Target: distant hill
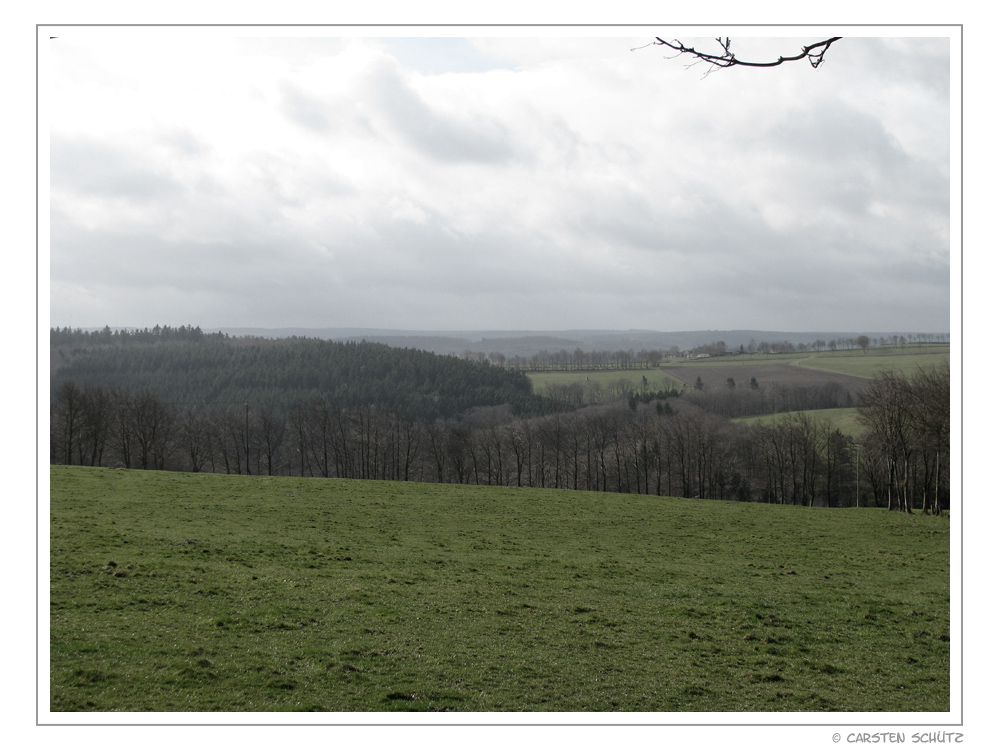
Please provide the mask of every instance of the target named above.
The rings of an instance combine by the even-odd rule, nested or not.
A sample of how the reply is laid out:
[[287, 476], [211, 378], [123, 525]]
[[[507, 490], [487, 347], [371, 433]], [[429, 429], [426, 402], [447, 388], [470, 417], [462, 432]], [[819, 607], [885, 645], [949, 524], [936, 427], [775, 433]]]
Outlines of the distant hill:
[[926, 337], [929, 341], [946, 334], [904, 332], [838, 331], [800, 332], [752, 330], [703, 330], [670, 332], [650, 330], [487, 331], [479, 330], [430, 331], [359, 328], [206, 328], [222, 331], [232, 336], [248, 336], [278, 338], [294, 336], [342, 341], [370, 341], [397, 347], [410, 347], [441, 354], [462, 354], [468, 351], [486, 354], [497, 352], [507, 357], [518, 356], [529, 357], [543, 350], [551, 351], [580, 349], [584, 351], [660, 349], [667, 350], [675, 346], [682, 351], [722, 341], [731, 349], [748, 346], [753, 342], [788, 342], [795, 346], [846, 339], [854, 339], [863, 334], [875, 341], [900, 336]]

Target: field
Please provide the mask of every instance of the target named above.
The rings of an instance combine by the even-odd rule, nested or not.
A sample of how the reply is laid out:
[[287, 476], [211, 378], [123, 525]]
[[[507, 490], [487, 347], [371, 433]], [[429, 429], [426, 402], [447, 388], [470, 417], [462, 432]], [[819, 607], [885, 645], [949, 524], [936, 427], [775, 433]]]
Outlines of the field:
[[51, 710], [64, 711], [949, 711], [949, 525], [946, 519], [868, 509], [823, 509], [549, 490], [151, 472], [57, 466], [51, 468]]
[[535, 393], [544, 395], [548, 385], [567, 385], [577, 383], [582, 384], [585, 390], [593, 384], [605, 390], [616, 386], [622, 381], [626, 381], [636, 391], [641, 391], [644, 376], [649, 390], [681, 389], [685, 386], [683, 381], [669, 375], [661, 369], [655, 368], [646, 369], [620, 370], [570, 371], [544, 371], [527, 373]]
[[911, 346], [904, 349], [870, 349], [867, 355], [858, 356], [858, 352], [838, 353], [825, 353], [804, 357], [798, 364], [804, 367], [839, 372], [845, 374], [868, 378], [874, 377], [880, 370], [889, 369], [899, 372], [906, 377], [910, 377], [920, 368], [926, 369], [948, 365], [950, 361], [950, 348], [946, 346]]
[[763, 360], [749, 360], [725, 357], [714, 363], [691, 363], [664, 368], [665, 372], [682, 381], [689, 387], [693, 387], [699, 376], [705, 388], [721, 390], [725, 388], [727, 379], [732, 377], [738, 387], [748, 387], [751, 378], [755, 378], [759, 386], [819, 387], [831, 382], [839, 383], [849, 392], [856, 394], [864, 390], [867, 385], [867, 379], [858, 376], [800, 366], [797, 360], [779, 362]]
[[840, 430], [843, 434], [858, 438], [864, 434], [864, 427], [857, 421], [857, 408], [841, 408], [839, 409], [830, 409], [812, 410], [805, 412], [789, 412], [734, 419], [733, 421], [740, 424], [767, 424], [788, 417], [793, 417], [799, 414], [805, 414], [814, 419], [822, 419], [829, 420], [832, 429]]
[[693, 387], [699, 376], [706, 388], [725, 388], [727, 378], [732, 377], [737, 385], [746, 386], [753, 376], [759, 385], [820, 386], [831, 381], [839, 383], [855, 395], [864, 390], [868, 379], [875, 377], [881, 369], [894, 369], [909, 377], [920, 367], [925, 369], [949, 364], [949, 347], [944, 345], [912, 345], [904, 349], [873, 348], [866, 354], [856, 350], [783, 355], [734, 355], [695, 360], [665, 360], [662, 366], [654, 369], [586, 372], [572, 371], [563, 372], [551, 371], [529, 373], [535, 392], [544, 394], [549, 384], [562, 386], [579, 383], [586, 387], [591, 381], [606, 387], [624, 379], [639, 391], [643, 376], [651, 389], [674, 388], [680, 390]]

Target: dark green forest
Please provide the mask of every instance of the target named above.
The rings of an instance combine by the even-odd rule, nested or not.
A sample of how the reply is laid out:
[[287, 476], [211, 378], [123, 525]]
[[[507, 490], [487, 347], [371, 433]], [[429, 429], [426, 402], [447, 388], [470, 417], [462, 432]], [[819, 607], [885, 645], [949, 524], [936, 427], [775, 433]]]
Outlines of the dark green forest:
[[[820, 506], [880, 505], [891, 509], [940, 513], [949, 507], [950, 470], [949, 375], [947, 368], [922, 370], [907, 379], [891, 371], [880, 374], [859, 397], [859, 418], [867, 430], [857, 439], [806, 413], [788, 413], [768, 424], [736, 424], [730, 418], [740, 404], [733, 394], [666, 391], [626, 394], [605, 403], [585, 405], [535, 395], [524, 372], [497, 364], [362, 341], [345, 343], [305, 338], [268, 339], [203, 333], [199, 328], [157, 328], [138, 331], [51, 330], [51, 463], [222, 473], [291, 475], [562, 488]], [[843, 389], [831, 386], [784, 393], [782, 401], [809, 403], [812, 410], [842, 405]]]
[[157, 328], [114, 332], [109, 328], [96, 332], [53, 328], [51, 335], [53, 393], [66, 381], [137, 392], [148, 388], [179, 411], [196, 411], [249, 403], [256, 407], [264, 406], [285, 417], [296, 404], [319, 395], [346, 407], [375, 403], [408, 419], [429, 420], [458, 417], [474, 407], [508, 405], [516, 415], [540, 415], [560, 409], [554, 401], [532, 394], [532, 385], [524, 373], [456, 357], [368, 342], [341, 342], [304, 338], [278, 339], [205, 334], [198, 328]]

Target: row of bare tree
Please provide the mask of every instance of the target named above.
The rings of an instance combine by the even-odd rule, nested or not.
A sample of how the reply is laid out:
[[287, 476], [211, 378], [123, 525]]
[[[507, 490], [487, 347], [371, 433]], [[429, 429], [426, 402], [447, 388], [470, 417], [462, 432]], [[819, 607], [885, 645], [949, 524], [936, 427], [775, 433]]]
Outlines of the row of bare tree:
[[79, 387], [71, 380], [59, 386], [50, 418], [50, 449], [52, 463], [100, 466], [115, 465], [128, 468], [151, 469], [165, 469], [176, 450], [176, 414], [152, 390], [146, 389], [136, 393], [94, 386]]
[[869, 481], [876, 495], [883, 498], [888, 508], [911, 512], [918, 501], [924, 511], [941, 512], [947, 491], [950, 457], [950, 375], [948, 366], [919, 371], [908, 379], [895, 372], [885, 372], [876, 377], [863, 395], [858, 418], [867, 429], [862, 446], [864, 454], [873, 458], [869, 465]]
[[347, 407], [320, 396], [297, 404], [286, 416], [245, 403], [213, 411], [179, 414], [149, 390], [132, 393], [66, 382], [57, 391], [51, 418], [51, 461], [56, 463], [150, 469], [543, 487], [829, 506], [877, 504], [909, 512], [918, 506], [938, 514], [947, 506], [949, 480], [948, 369], [922, 372], [910, 380], [890, 372], [875, 378], [858, 413], [868, 431], [859, 442], [831, 427], [831, 422], [801, 413], [780, 416], [762, 424], [738, 425], [679, 397], [642, 404], [634, 399], [535, 418], [513, 417], [508, 407], [478, 408], [459, 421], [412, 422], [389, 410], [370, 405]]

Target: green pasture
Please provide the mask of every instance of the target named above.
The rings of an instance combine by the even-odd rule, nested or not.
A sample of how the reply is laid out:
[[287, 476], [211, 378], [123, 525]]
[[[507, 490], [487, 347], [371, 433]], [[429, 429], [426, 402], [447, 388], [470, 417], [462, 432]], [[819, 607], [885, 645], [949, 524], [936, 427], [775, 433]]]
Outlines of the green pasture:
[[51, 468], [50, 673], [52, 711], [656, 711], [949, 711], [949, 520], [870, 509], [826, 509], [549, 490], [134, 471], [59, 466]]
[[682, 358], [666, 360], [663, 365], [670, 368], [679, 367], [719, 367], [748, 366], [768, 364], [778, 364], [794, 362], [801, 359], [806, 355], [792, 354], [779, 354], [769, 355], [756, 354], [752, 355], [726, 355], [693, 359]]
[[[709, 367], [732, 368], [736, 365], [752, 370], [755, 365], [788, 364], [873, 379], [883, 369], [893, 369], [908, 377], [913, 375], [919, 368], [927, 369], [947, 365], [950, 360], [950, 348], [946, 345], [910, 345], [905, 347], [871, 347], [866, 355], [859, 349], [817, 352], [799, 354], [753, 355], [735, 355], [688, 360], [684, 359], [664, 360], [663, 367], [675, 368], [682, 367], [700, 368]], [[642, 388], [642, 378], [646, 377], [648, 387], [653, 390], [668, 389], [684, 390], [685, 386], [680, 380], [655, 368], [627, 370], [568, 371], [551, 370], [527, 373], [535, 393], [545, 395], [548, 385], [561, 386], [580, 384], [586, 392], [595, 385], [605, 390], [626, 380], [636, 392]]]
[[911, 377], [921, 368], [925, 370], [948, 365], [950, 361], [950, 352], [948, 346], [930, 347], [912, 347], [885, 351], [878, 348], [869, 349], [868, 354], [863, 354], [859, 351], [840, 353], [835, 352], [804, 355], [796, 364], [805, 367], [824, 370], [831, 370], [839, 373], [869, 378], [874, 378], [881, 370], [894, 370], [906, 377]]
[[532, 384], [534, 393], [546, 395], [548, 385], [563, 386], [580, 383], [585, 392], [594, 385], [604, 390], [617, 386], [620, 381], [626, 381], [634, 391], [642, 391], [643, 379], [645, 376], [647, 389], [655, 391], [675, 389], [680, 390], [685, 386], [681, 381], [655, 368], [645, 369], [579, 371], [543, 371], [526, 373]]
[[813, 410], [801, 412], [789, 412], [734, 419], [734, 422], [744, 424], [766, 424], [803, 414], [813, 419], [829, 420], [832, 429], [840, 430], [843, 434], [859, 438], [864, 432], [864, 427], [857, 421], [857, 408], [839, 408], [834, 409]]
[[813, 352], [797, 354], [778, 354], [730, 355], [697, 359], [673, 359], [665, 361], [664, 366], [672, 367], [732, 367], [736, 365], [751, 367], [759, 365], [790, 364], [869, 378], [874, 377], [881, 369], [894, 369], [907, 376], [912, 375], [919, 368], [928, 368], [948, 364], [950, 357], [950, 347], [946, 345], [911, 345], [904, 347], [871, 347], [866, 354], [860, 349]]

